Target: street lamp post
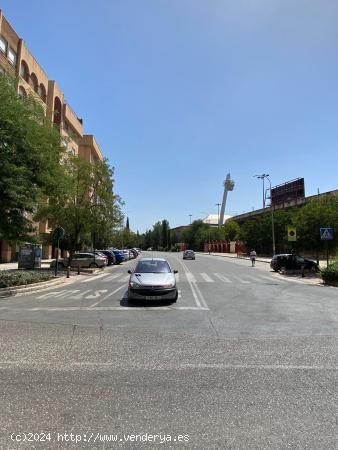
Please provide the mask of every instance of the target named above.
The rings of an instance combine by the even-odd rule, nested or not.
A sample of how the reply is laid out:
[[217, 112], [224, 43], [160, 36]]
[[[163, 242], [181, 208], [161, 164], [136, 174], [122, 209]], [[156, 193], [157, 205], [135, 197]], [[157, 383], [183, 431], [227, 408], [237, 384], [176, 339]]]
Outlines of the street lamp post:
[[272, 234], [272, 243], [273, 255], [275, 255], [275, 238], [274, 221], [274, 217], [272, 201], [272, 193], [271, 182], [269, 176], [269, 174], [265, 174], [259, 175], [255, 175], [256, 178], [262, 179], [263, 185], [263, 210], [265, 207], [265, 201], [264, 182], [265, 178], [267, 179], [269, 183], [270, 197], [270, 206], [271, 214]]
[[191, 224], [191, 220], [192, 214], [189, 214], [190, 220], [190, 226]]
[[272, 230], [272, 241], [273, 251], [273, 255], [275, 255], [275, 240], [274, 221], [274, 217], [272, 199], [272, 195], [271, 182], [269, 178], [269, 175], [264, 176], [266, 177], [269, 183], [270, 193], [270, 206], [271, 212]]
[[265, 190], [264, 179], [268, 177], [270, 175], [268, 174], [263, 174], [261, 175], [255, 175], [256, 178], [261, 179], [262, 179], [263, 193], [263, 210], [265, 207]]

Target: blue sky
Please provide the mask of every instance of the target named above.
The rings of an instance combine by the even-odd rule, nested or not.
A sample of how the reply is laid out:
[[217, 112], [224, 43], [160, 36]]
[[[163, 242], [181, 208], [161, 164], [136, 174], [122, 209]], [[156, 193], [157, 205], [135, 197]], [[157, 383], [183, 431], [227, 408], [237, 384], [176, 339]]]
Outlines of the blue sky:
[[115, 189], [125, 202], [124, 210], [133, 230], [143, 231], [159, 220], [168, 219], [172, 227], [188, 223], [190, 213], [194, 221], [208, 213], [217, 213], [217, 203], [222, 201], [222, 182], [229, 170], [235, 182], [235, 190], [228, 196], [227, 214], [233, 215], [262, 207], [261, 183], [252, 176], [258, 173], [269, 173], [273, 185], [299, 177], [305, 177], [306, 196], [338, 188], [338, 3], [333, 0], [152, 0], [81, 0], [52, 2], [43, 0], [2, 0], [1, 7], [5, 15], [49, 76], [57, 81], [71, 106], [84, 121], [85, 132], [95, 136], [102, 150], [115, 168]]

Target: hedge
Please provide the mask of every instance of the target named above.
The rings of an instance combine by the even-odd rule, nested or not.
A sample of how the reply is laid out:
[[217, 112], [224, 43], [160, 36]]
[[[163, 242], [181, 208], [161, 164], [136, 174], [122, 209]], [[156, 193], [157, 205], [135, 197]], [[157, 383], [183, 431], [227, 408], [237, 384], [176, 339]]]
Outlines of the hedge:
[[329, 263], [328, 267], [320, 270], [322, 278], [325, 283], [336, 282], [338, 282], [338, 259]]
[[9, 270], [4, 271], [0, 271], [0, 288], [3, 288], [15, 286], [24, 285], [46, 281], [47, 281], [53, 278], [53, 273], [48, 271], [29, 271]]

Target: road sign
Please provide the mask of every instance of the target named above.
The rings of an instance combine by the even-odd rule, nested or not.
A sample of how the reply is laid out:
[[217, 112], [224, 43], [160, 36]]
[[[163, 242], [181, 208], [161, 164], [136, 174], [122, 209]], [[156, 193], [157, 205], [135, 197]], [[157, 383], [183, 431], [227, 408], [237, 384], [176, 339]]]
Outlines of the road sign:
[[330, 228], [320, 228], [320, 234], [321, 240], [332, 240], [333, 238], [333, 228], [332, 228], [328, 227]]
[[288, 226], [287, 229], [288, 241], [296, 241], [297, 235], [297, 231], [296, 227]]

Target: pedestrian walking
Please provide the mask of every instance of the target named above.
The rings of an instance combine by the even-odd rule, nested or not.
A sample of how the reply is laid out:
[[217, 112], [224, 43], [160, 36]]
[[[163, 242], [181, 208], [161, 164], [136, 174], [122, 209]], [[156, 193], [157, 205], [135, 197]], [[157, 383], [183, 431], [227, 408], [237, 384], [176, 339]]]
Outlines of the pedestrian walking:
[[250, 258], [252, 265], [253, 268], [255, 265], [256, 256], [257, 256], [256, 252], [253, 248], [250, 253]]

